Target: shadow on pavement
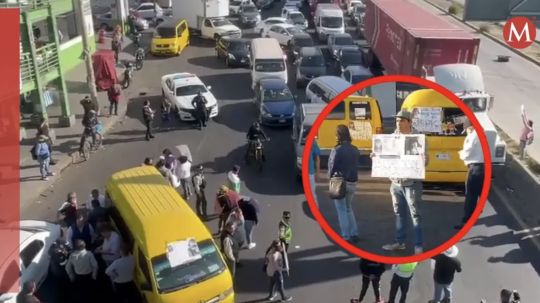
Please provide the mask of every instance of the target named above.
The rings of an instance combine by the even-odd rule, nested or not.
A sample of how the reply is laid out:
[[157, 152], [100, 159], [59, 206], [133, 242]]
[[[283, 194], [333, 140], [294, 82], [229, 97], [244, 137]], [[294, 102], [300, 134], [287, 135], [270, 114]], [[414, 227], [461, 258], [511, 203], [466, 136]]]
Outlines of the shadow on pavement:
[[214, 70], [225, 70], [229, 68], [227, 67], [222, 59], [218, 59], [217, 56], [206, 56], [204, 57], [197, 57], [191, 58], [187, 60], [188, 63], [196, 66], [200, 66]]
[[[226, 100], [252, 100], [254, 96], [250, 86], [251, 84], [251, 77], [250, 73], [246, 70], [245, 72], [230, 73], [215, 75], [210, 75], [200, 76], [201, 81], [207, 85], [212, 86], [212, 92], [216, 98], [221, 101]], [[246, 86], [242, 89], [231, 89], [231, 81], [238, 83], [242, 83]]]

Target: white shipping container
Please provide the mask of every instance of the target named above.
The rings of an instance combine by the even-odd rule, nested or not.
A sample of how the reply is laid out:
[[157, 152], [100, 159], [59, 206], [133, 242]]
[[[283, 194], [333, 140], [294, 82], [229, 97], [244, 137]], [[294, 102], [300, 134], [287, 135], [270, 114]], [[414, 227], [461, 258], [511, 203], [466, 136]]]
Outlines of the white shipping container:
[[185, 0], [181, 1], [173, 1], [173, 17], [176, 19], [185, 19], [188, 23], [189, 27], [199, 30], [201, 29], [201, 25], [204, 18], [219, 17], [224, 17], [229, 16], [229, 0]]

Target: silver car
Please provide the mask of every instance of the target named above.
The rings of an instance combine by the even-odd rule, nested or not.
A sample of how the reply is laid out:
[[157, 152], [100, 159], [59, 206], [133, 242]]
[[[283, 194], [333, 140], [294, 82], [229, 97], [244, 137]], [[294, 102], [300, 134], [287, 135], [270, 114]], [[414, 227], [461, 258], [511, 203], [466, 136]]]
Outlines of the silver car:
[[[96, 15], [94, 17], [94, 25], [96, 28], [101, 29], [112, 30], [114, 27], [116, 23], [112, 18], [112, 14], [111, 12], [107, 12], [107, 13]], [[149, 24], [147, 20], [143, 19], [144, 18], [137, 17], [134, 22], [136, 29], [140, 31], [145, 30], [149, 28]]]

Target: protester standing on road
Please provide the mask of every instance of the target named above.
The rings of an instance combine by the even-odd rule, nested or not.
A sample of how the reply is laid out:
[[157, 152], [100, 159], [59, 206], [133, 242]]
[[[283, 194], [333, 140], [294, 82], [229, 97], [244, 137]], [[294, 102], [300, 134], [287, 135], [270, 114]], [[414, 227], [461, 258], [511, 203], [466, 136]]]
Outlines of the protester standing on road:
[[35, 151], [35, 156], [39, 162], [41, 178], [45, 181], [48, 181], [48, 176], [54, 176], [54, 174], [50, 168], [50, 161], [51, 157], [49, 144], [46, 142], [50, 139], [44, 135], [40, 135], [34, 149]]
[[53, 141], [54, 131], [50, 129], [50, 126], [47, 119], [43, 117], [42, 116], [41, 121], [41, 122], [37, 130], [37, 135], [35, 136], [39, 138], [42, 134], [48, 138], [47, 143], [49, 147], [49, 151], [50, 157], [49, 164], [51, 165], [55, 165], [56, 163], [57, 162], [52, 159], [52, 146], [54, 143]]
[[127, 245], [123, 244], [121, 248], [121, 257], [112, 262], [112, 264], [105, 270], [105, 274], [110, 277], [111, 281], [113, 282], [117, 303], [129, 303], [138, 302], [139, 297], [138, 294], [138, 290], [134, 282], [134, 274], [135, 262], [133, 257], [131, 254]]
[[348, 127], [344, 125], [338, 125], [336, 131], [337, 146], [331, 152], [328, 162], [328, 174], [329, 178], [336, 176], [342, 176], [346, 184], [346, 193], [344, 198], [340, 199], [333, 199], [337, 213], [342, 237], [347, 241], [358, 242], [358, 228], [353, 209], [351, 204], [354, 197], [356, 188], [358, 181], [358, 167], [360, 154], [357, 148], [352, 145], [352, 139]]
[[74, 283], [75, 288], [75, 292], [78, 296], [77, 302], [93, 302], [94, 284], [97, 278], [98, 270], [98, 264], [92, 252], [86, 250], [85, 242], [82, 240], [77, 240], [75, 243], [75, 251], [71, 253], [71, 254], [66, 265], [66, 270], [71, 282]]
[[226, 225], [232, 222], [235, 226], [235, 234], [234, 234], [236, 242], [237, 242], [240, 248], [244, 248], [243, 247], [246, 242], [245, 229], [245, 220], [241, 210], [239, 206], [233, 208], [230, 214], [225, 223]]
[[236, 241], [234, 236], [236, 232], [236, 228], [235, 223], [231, 222], [227, 224], [226, 223], [224, 231], [221, 236], [221, 244], [222, 252], [225, 258], [228, 267], [231, 272], [232, 277], [235, 278], [237, 264], [239, 263], [239, 255], [240, 247]]
[[317, 142], [317, 137], [315, 137], [311, 150], [309, 162], [309, 179], [313, 197], [318, 207], [318, 202], [316, 190], [316, 182], [318, 182], [320, 174], [320, 149]]
[[384, 264], [362, 258], [360, 262], [360, 270], [362, 274], [362, 286], [358, 301], [362, 302], [366, 294], [369, 287], [370, 282], [371, 282], [376, 300], [375, 303], [380, 303], [384, 302], [380, 294], [380, 281], [381, 277], [385, 270], [385, 266]]
[[[70, 192], [67, 196], [67, 200], [63, 203], [59, 209], [58, 208], [59, 219], [64, 221], [64, 222], [67, 228], [75, 224], [76, 222], [78, 211], [77, 196], [75, 192]], [[69, 242], [69, 239], [65, 239], [68, 240]]]
[[194, 98], [191, 103], [195, 111], [194, 114], [195, 118], [197, 121], [199, 130], [202, 130], [203, 127], [206, 127], [207, 119], [208, 112], [207, 111], [206, 105], [208, 102], [201, 92], [198, 92], [198, 93]]
[[188, 199], [191, 197], [192, 193], [192, 189], [190, 184], [191, 176], [191, 168], [192, 162], [187, 158], [189, 157], [181, 155], [178, 159], [179, 163], [178, 168], [178, 179], [180, 179], [181, 187], [182, 185], [183, 195], [184, 199]]
[[266, 273], [270, 279], [269, 296], [265, 299], [272, 302], [276, 297], [276, 289], [280, 293], [282, 301], [291, 301], [292, 297], [287, 297], [284, 292], [284, 280], [283, 273], [286, 269], [285, 263], [283, 255], [284, 251], [282, 243], [274, 241], [271, 246], [265, 257], [266, 263]]
[[78, 215], [75, 225], [70, 226], [68, 230], [66, 235], [66, 239], [72, 246], [78, 240], [83, 240], [85, 243], [85, 247], [91, 249], [92, 245], [96, 238], [96, 235], [92, 226], [86, 221], [82, 215]]
[[282, 215], [282, 218], [279, 223], [278, 228], [279, 232], [278, 234], [280, 242], [284, 247], [285, 251], [288, 252], [289, 244], [291, 243], [292, 237], [292, 229], [290, 221], [291, 217], [291, 213], [288, 211], [284, 211]]
[[143, 118], [146, 128], [146, 135], [145, 139], [148, 141], [154, 137], [151, 130], [152, 126], [152, 122], [154, 118], [154, 111], [150, 106], [150, 102], [149, 100], [145, 100], [143, 108]]
[[93, 189], [91, 192], [90, 197], [87, 203], [86, 202], [86, 207], [91, 210], [92, 209], [94, 204], [91, 202], [96, 201], [97, 201], [101, 207], [105, 208], [106, 207], [105, 196], [101, 194], [100, 193], [99, 189]]
[[[416, 255], [423, 252], [423, 242], [421, 212], [421, 204], [423, 185], [421, 180], [415, 179], [408, 179], [390, 178], [391, 182], [390, 192], [392, 197], [393, 207], [396, 218], [396, 231], [395, 242], [390, 244], [384, 245], [383, 249], [389, 251], [402, 250], [406, 249], [405, 242], [407, 234], [406, 224], [407, 220], [406, 216], [411, 215], [415, 236], [415, 245], [414, 250]], [[396, 126], [395, 135], [400, 135], [419, 134], [412, 128], [412, 117], [410, 112], [403, 110], [396, 115]], [[427, 148], [427, 142], [425, 142], [422, 156], [426, 166], [428, 165]], [[371, 157], [376, 156], [371, 153]]]
[[244, 222], [246, 236], [247, 246], [248, 249], [252, 249], [256, 247], [256, 243], [253, 240], [253, 230], [259, 221], [258, 216], [260, 209], [258, 202], [255, 199], [247, 197], [242, 197], [238, 204], [241, 210], [245, 220], [245, 224]]
[[476, 208], [478, 200], [482, 192], [484, 179], [484, 159], [481, 144], [477, 133], [473, 127], [469, 127], [467, 130], [467, 135], [464, 141], [463, 148], [458, 154], [468, 168], [467, 179], [465, 185], [465, 192], [464, 213], [460, 224], [453, 227], [456, 229], [461, 229], [471, 216]]
[[177, 160], [170, 150], [170, 149], [167, 148], [163, 150], [162, 154], [164, 161], [165, 159], [165, 164], [170, 164], [171, 166], [171, 173], [176, 173], [177, 163], [178, 165]]
[[92, 208], [88, 216], [88, 221], [95, 231], [98, 227], [98, 224], [102, 222], [106, 222], [108, 217], [108, 211], [107, 209], [102, 207], [99, 202], [98, 200], [92, 200], [91, 202]]
[[456, 246], [453, 246], [443, 253], [432, 258], [435, 262], [434, 269], [434, 298], [428, 302], [431, 303], [450, 303], [452, 299], [452, 285], [454, 278], [455, 272], [461, 272], [461, 264], [458, 258], [459, 251]]
[[406, 303], [407, 294], [409, 289], [410, 282], [412, 278], [418, 263], [414, 262], [410, 263], [399, 264], [393, 265], [393, 269], [394, 273], [391, 281], [391, 285], [388, 302], [386, 303], [394, 303], [395, 301], [398, 289], [401, 291], [401, 295], [399, 303]]
[[192, 178], [193, 187], [195, 192], [196, 198], [196, 211], [197, 215], [205, 220], [208, 218], [207, 211], [207, 200], [205, 194], [205, 190], [207, 182], [203, 173], [204, 169], [202, 165], [198, 167], [198, 168]]
[[116, 232], [112, 230], [111, 226], [107, 224], [107, 225], [102, 226], [101, 231], [101, 235], [103, 238], [103, 244], [97, 248], [96, 247], [95, 253], [101, 254], [101, 259], [104, 261], [106, 266], [109, 266], [112, 262], [120, 257], [121, 245], [122, 241], [120, 237]]
[[120, 84], [116, 83], [115, 83], [107, 90], [108, 98], [110, 103], [109, 112], [109, 116], [113, 116], [113, 109], [114, 111], [114, 115], [117, 116], [118, 114], [118, 104], [120, 100], [122, 92], [122, 88]]
[[224, 224], [233, 208], [237, 207], [239, 199], [240, 201], [240, 196], [236, 192], [232, 191], [226, 186], [221, 186], [217, 194], [216, 207], [220, 213], [218, 225], [218, 232], [221, 233]]
[[41, 301], [35, 296], [36, 288], [36, 284], [32, 279], [31, 281], [25, 282], [23, 285], [21, 292], [17, 295], [16, 299], [16, 303], [41, 303]]
[[520, 144], [519, 157], [522, 161], [524, 158], [525, 150], [526, 146], [532, 144], [534, 138], [533, 125], [533, 121], [528, 119], [526, 114], [524, 105], [521, 105], [521, 115], [523, 126], [520, 137]]
[[114, 51], [115, 55], [115, 61], [118, 65], [119, 55], [120, 50], [121, 52], [123, 41], [124, 43], [124, 39], [121, 26], [117, 25], [112, 35], [111, 45], [111, 49]]
[[228, 172], [227, 177], [227, 183], [229, 188], [239, 194], [240, 194], [240, 189], [241, 181], [239, 177], [240, 166], [238, 165], [234, 165], [231, 171]]

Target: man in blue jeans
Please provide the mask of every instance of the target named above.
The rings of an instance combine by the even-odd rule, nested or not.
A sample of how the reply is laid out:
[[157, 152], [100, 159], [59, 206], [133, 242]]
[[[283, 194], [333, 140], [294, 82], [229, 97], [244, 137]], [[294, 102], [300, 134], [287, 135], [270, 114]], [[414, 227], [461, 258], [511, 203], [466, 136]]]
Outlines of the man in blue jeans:
[[[423, 252], [423, 242], [421, 220], [420, 205], [423, 187], [421, 180], [411, 179], [390, 178], [391, 182], [390, 191], [392, 198], [394, 212], [396, 216], [396, 231], [395, 242], [390, 244], [384, 245], [382, 249], [390, 251], [401, 250], [406, 249], [405, 243], [406, 237], [406, 216], [410, 213], [412, 219], [415, 235], [415, 254], [419, 254]], [[417, 134], [412, 127], [412, 118], [410, 112], [403, 110], [396, 115], [396, 130], [393, 134], [402, 135]], [[427, 141], [424, 145], [424, 151], [423, 155], [427, 167], [427, 159]]]
[[311, 151], [309, 162], [309, 179], [312, 192], [315, 202], [319, 207], [318, 202], [316, 190], [316, 182], [318, 180], [320, 173], [320, 149], [317, 142], [317, 138], [316, 136], [312, 146]]

